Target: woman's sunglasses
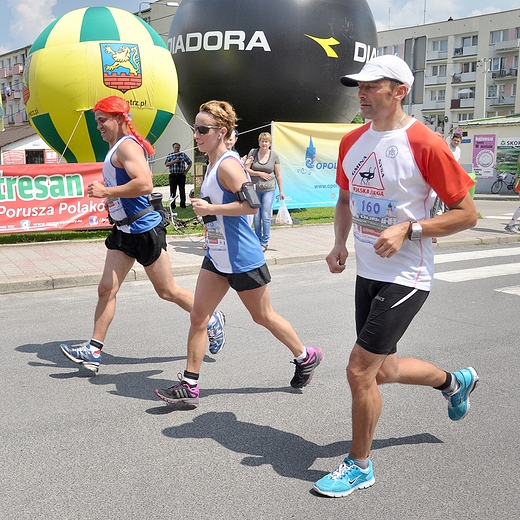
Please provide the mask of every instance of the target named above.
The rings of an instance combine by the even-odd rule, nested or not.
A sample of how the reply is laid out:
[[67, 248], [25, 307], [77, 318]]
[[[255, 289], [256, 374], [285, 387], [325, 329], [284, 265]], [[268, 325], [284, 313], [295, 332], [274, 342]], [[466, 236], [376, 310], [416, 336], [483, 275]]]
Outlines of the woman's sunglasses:
[[219, 129], [222, 127], [218, 126], [210, 125], [211, 126], [200, 125], [200, 126], [195, 124], [193, 127], [194, 132], [198, 132], [202, 135], [208, 134], [210, 129]]

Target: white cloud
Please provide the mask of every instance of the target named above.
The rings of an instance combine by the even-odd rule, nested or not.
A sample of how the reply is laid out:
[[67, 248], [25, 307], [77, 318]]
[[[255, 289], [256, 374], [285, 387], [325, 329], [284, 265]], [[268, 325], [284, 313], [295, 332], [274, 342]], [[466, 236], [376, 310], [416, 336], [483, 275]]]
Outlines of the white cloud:
[[52, 13], [53, 7], [57, 4], [57, 0], [8, 0], [8, 7], [11, 13], [11, 21], [9, 31], [11, 37], [14, 44], [21, 47], [32, 43], [47, 25], [55, 19]]

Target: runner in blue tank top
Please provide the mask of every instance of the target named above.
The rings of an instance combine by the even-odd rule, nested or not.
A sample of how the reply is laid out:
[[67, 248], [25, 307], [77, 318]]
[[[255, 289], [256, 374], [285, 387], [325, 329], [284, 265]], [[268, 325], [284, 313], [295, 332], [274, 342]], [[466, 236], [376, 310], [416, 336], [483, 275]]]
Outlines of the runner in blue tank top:
[[294, 376], [290, 383], [293, 388], [302, 388], [310, 383], [315, 369], [320, 363], [323, 356], [320, 348], [305, 348], [290, 323], [274, 311], [271, 305], [268, 286], [270, 275], [259, 241], [251, 227], [251, 217], [257, 210], [244, 199], [244, 184], [250, 180], [240, 160], [233, 152], [227, 151], [225, 143], [236, 126], [237, 119], [233, 107], [225, 101], [210, 101], [201, 105], [194, 127], [194, 137], [200, 152], [206, 153], [209, 159], [208, 170], [201, 189], [202, 196], [210, 199], [196, 198], [191, 200], [194, 211], [206, 219], [207, 239], [207, 253], [198, 277], [188, 339], [186, 368], [180, 381], [168, 389], [156, 389], [156, 394], [163, 400], [171, 404], [183, 403], [195, 406], [199, 404], [199, 374], [205, 351], [205, 329], [209, 318], [231, 286], [236, 291], [255, 322], [265, 327], [292, 352], [296, 367]]
[[[161, 215], [153, 209], [148, 198], [153, 189], [152, 176], [146, 158], [154, 152], [153, 147], [135, 129], [130, 121], [129, 114], [130, 107], [127, 101], [117, 95], [100, 100], [93, 108], [98, 129], [102, 137], [111, 146], [103, 166], [103, 182], [95, 181], [88, 185], [88, 197], [104, 198], [114, 226], [106, 241], [107, 252], [103, 274], [98, 287], [98, 302], [96, 306], [92, 339], [87, 345], [77, 348], [62, 344], [62, 352], [72, 361], [97, 374], [101, 358], [101, 352], [109, 326], [115, 314], [116, 296], [123, 281], [136, 260], [143, 266], [158, 295], [163, 299], [175, 303], [188, 312], [193, 308], [193, 294], [188, 290], [176, 284], [167, 252], [166, 231]], [[225, 341], [224, 330], [225, 317], [221, 311], [216, 311], [208, 322], [206, 331], [210, 341], [210, 349], [214, 354], [221, 349]]]

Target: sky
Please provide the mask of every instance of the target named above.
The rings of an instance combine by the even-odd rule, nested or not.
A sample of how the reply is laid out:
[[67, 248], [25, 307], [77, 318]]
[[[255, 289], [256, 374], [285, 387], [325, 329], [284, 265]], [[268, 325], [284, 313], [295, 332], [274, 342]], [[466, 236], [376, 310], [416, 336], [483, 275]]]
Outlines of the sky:
[[[0, 0], [0, 54], [32, 44], [36, 38], [46, 26], [56, 18], [72, 10], [83, 7], [106, 6], [118, 7], [133, 12], [148, 8], [149, 2], [140, 2], [136, 0], [31, 0]], [[447, 20], [450, 16], [457, 19], [513, 9], [517, 9], [519, 5], [517, 0], [472, 0], [460, 3], [435, 0], [367, 0], [372, 12], [378, 30], [385, 30], [436, 22]]]

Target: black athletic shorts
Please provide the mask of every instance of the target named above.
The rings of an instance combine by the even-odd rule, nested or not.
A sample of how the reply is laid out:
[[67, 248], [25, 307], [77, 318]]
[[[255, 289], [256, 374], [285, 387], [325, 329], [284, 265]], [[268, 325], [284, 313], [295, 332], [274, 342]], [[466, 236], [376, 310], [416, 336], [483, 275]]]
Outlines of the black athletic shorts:
[[428, 297], [429, 292], [397, 284], [366, 279], [358, 276], [356, 280], [356, 286], [355, 295], [357, 344], [366, 350], [375, 354], [388, 355], [396, 352], [398, 342]]
[[121, 251], [126, 255], [137, 260], [137, 262], [145, 267], [149, 266], [155, 262], [161, 254], [162, 250], [167, 250], [166, 233], [166, 228], [161, 224], [146, 232], [137, 234], [124, 233], [114, 226], [111, 233], [106, 239], [105, 244], [108, 249]]
[[219, 275], [225, 277], [228, 281], [231, 288], [238, 292], [255, 289], [263, 286], [267, 284], [271, 281], [270, 273], [266, 264], [260, 267], [247, 272], [234, 274], [230, 273], [223, 273], [217, 270], [214, 265], [208, 257], [205, 257], [202, 264], [202, 268]]

